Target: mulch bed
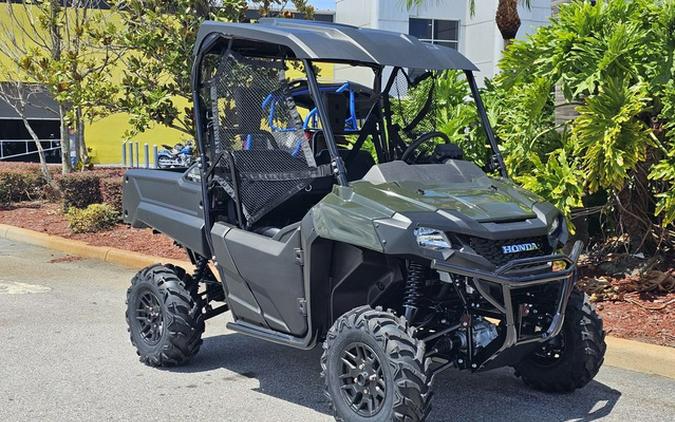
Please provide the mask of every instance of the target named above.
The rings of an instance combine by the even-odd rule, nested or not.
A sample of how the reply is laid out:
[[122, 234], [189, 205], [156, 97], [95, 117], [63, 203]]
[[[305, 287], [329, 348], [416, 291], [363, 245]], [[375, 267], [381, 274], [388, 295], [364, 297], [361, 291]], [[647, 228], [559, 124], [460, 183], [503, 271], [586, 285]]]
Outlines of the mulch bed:
[[658, 259], [622, 253], [609, 253], [607, 254], [594, 254], [590, 257], [584, 255], [580, 260], [580, 278], [578, 284], [590, 297], [603, 317], [606, 329], [614, 336], [634, 339], [668, 346], [675, 347], [675, 285], [675, 257], [671, 255]]
[[83, 233], [75, 234], [71, 232], [61, 210], [60, 204], [46, 202], [19, 203], [9, 209], [0, 210], [0, 223], [7, 224], [49, 234], [82, 241], [95, 246], [115, 247], [121, 249], [173, 259], [188, 260], [187, 255], [183, 249], [176, 246], [172, 240], [165, 236], [154, 232], [150, 229], [137, 229], [121, 224], [112, 229], [95, 233]]
[[[648, 310], [639, 306], [654, 307], [659, 304], [648, 301], [637, 302], [641, 305], [630, 302], [619, 301], [613, 302], [596, 302], [596, 308], [603, 318], [604, 326], [609, 335], [662, 345], [671, 347], [675, 347], [675, 303], [660, 310]], [[675, 298], [675, 294], [671, 293], [662, 298], [663, 304]]]
[[[605, 329], [613, 336], [648, 342], [675, 348], [675, 293], [658, 291], [642, 292], [631, 291], [625, 287], [636, 282], [635, 276], [613, 277], [602, 275], [598, 267], [590, 265], [582, 268], [581, 285], [596, 282], [599, 277], [602, 281], [605, 294], [595, 297], [597, 309], [604, 319]], [[71, 233], [61, 211], [60, 204], [45, 202], [19, 203], [9, 209], [0, 210], [0, 223], [11, 225], [72, 239], [80, 240], [96, 246], [106, 246], [174, 259], [188, 260], [185, 250], [176, 246], [171, 239], [150, 229], [136, 229], [120, 224], [111, 230], [87, 234], [75, 234]], [[664, 270], [667, 277], [675, 277], [675, 269]], [[76, 257], [66, 257], [62, 261], [76, 260]]]

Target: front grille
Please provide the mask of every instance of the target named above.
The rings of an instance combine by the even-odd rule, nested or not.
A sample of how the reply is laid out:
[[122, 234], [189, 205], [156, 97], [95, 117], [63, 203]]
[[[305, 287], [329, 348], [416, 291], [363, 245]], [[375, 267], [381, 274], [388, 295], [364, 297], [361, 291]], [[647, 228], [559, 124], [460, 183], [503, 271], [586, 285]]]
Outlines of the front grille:
[[[478, 254], [482, 256], [498, 267], [504, 265], [511, 260], [552, 254], [552, 249], [546, 236], [541, 236], [537, 237], [502, 240], [491, 240], [475, 237], [466, 237], [462, 240]], [[539, 249], [528, 251], [521, 251], [513, 253], [503, 253], [503, 247], [526, 244], [535, 243]]]

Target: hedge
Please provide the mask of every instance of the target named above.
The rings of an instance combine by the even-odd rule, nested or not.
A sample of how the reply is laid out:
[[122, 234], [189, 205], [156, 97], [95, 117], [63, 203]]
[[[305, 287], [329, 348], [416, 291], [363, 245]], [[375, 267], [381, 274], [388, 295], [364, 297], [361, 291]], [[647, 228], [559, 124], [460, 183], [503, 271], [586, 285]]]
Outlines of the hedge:
[[59, 166], [50, 166], [49, 170], [56, 184], [52, 186], [47, 184], [38, 165], [30, 163], [0, 163], [0, 207], [6, 207], [15, 202], [42, 199], [54, 201], [62, 198], [64, 212], [73, 207], [82, 209], [93, 203], [107, 203], [120, 213], [122, 208], [123, 169], [96, 169], [91, 171], [61, 175]]
[[92, 204], [100, 203], [102, 199], [99, 185], [100, 183], [100, 176], [88, 173], [75, 173], [62, 176], [57, 182], [62, 195], [64, 212], [72, 208], [77, 208], [82, 209], [87, 207]]
[[34, 172], [23, 172], [10, 169], [8, 170], [0, 168], [0, 206], [7, 206], [15, 202], [39, 199], [43, 197], [43, 192], [46, 182], [44, 178], [40, 173]]
[[10, 205], [11, 205], [11, 191], [8, 186], [7, 187], [1, 175], [0, 178], [0, 208], [2, 207], [6, 207]]
[[100, 179], [100, 190], [102, 202], [112, 206], [117, 212], [122, 213], [122, 201], [123, 181], [123, 177], [110, 177]]

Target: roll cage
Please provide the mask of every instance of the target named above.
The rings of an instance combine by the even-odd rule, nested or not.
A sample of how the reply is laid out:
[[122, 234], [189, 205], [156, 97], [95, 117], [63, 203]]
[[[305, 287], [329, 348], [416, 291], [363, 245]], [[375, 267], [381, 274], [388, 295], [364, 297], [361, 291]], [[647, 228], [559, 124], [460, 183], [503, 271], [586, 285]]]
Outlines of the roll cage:
[[[213, 74], [205, 75], [205, 63], [219, 57], [247, 57], [253, 60], [267, 60], [281, 65], [272, 69], [280, 74], [287, 61], [300, 62], [307, 79], [295, 84], [282, 83], [271, 92], [267, 92], [255, 106], [272, 133], [285, 133], [291, 137], [302, 132], [321, 132], [330, 159], [329, 163], [315, 164], [302, 140], [288, 146], [291, 156], [303, 160], [302, 168], [291, 167], [267, 174], [260, 165], [247, 172], [244, 178], [253, 184], [268, 180], [287, 181], [287, 196], [312, 186], [311, 181], [320, 178], [333, 178], [338, 185], [347, 186], [349, 182], [347, 169], [370, 138], [379, 163], [400, 159], [407, 146], [400, 136], [414, 137], [416, 128], [430, 112], [433, 99], [433, 84], [423, 106], [404, 127], [392, 119], [392, 90], [402, 77], [410, 88], [445, 70], [456, 69], [463, 70], [476, 106], [481, 125], [492, 149], [493, 170], [497, 170], [502, 177], [508, 177], [505, 166], [487, 116], [473, 73], [476, 67], [455, 50], [440, 46], [431, 46], [406, 35], [367, 30], [341, 25], [292, 20], [264, 19], [259, 24], [229, 24], [210, 22], [203, 24], [198, 34], [191, 76], [196, 134], [199, 153], [206, 238], [212, 250], [209, 232], [215, 220], [210, 183], [220, 163], [225, 163], [230, 177], [227, 191], [238, 205], [237, 216], [238, 224], [243, 228], [254, 215], [242, 205], [241, 185], [247, 183], [236, 170], [240, 156], [260, 142], [261, 130], [253, 128], [236, 135], [243, 137], [241, 150], [220, 149], [212, 138], [218, 137], [213, 128], [218, 123], [218, 109], [208, 107], [219, 98], [205, 98], [204, 93]], [[320, 84], [314, 67], [318, 63], [337, 63], [370, 68], [373, 72], [373, 87], [370, 92], [350, 82], [342, 84]], [[341, 128], [332, 117], [326, 101], [329, 94], [346, 95], [349, 112]], [[304, 103], [310, 110], [302, 121], [294, 113], [295, 104], [287, 112], [290, 117], [281, 123], [275, 120], [278, 108], [289, 108], [289, 102]], [[337, 137], [352, 136], [351, 150], [341, 155]], [[277, 141], [266, 133], [261, 141], [278, 149]], [[236, 102], [236, 93], [225, 101], [225, 108]], [[261, 208], [259, 214], [276, 205], [276, 201], [268, 201], [267, 208]], [[232, 71], [242, 64], [236, 63], [228, 68]], [[361, 99], [357, 112], [356, 99], [359, 95]], [[240, 117], [239, 132], [244, 125]], [[232, 129], [217, 129], [229, 133]], [[298, 182], [290, 189], [293, 180]], [[354, 50], [355, 43], [361, 47]]]

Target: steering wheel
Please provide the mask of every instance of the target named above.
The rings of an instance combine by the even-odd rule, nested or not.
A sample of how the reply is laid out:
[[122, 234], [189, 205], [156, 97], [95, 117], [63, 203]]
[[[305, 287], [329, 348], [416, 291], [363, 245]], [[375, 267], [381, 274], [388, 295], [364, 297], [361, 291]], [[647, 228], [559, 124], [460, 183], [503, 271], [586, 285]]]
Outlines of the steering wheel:
[[401, 156], [401, 160], [407, 162], [408, 164], [412, 164], [416, 162], [418, 157], [411, 159], [412, 154], [424, 143], [432, 139], [437, 138], [441, 138], [447, 143], [451, 142], [449, 138], [445, 133], [437, 131], [431, 131], [423, 134], [413, 141], [406, 149]]

